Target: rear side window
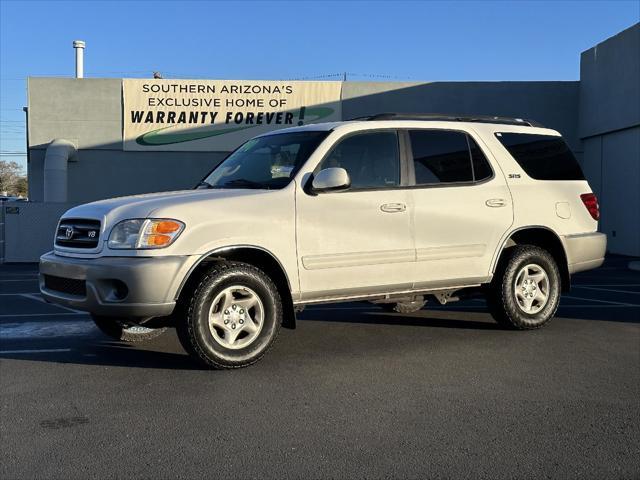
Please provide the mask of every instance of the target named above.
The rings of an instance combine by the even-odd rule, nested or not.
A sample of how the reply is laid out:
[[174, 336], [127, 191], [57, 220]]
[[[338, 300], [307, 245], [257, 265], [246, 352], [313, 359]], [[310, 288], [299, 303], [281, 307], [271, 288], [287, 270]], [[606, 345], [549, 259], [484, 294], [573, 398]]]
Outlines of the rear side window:
[[469, 182], [484, 180], [492, 176], [492, 171], [486, 158], [474, 140], [464, 132], [443, 130], [410, 130], [409, 134], [413, 156], [416, 185], [430, 185], [435, 184]]
[[495, 133], [497, 138], [521, 167], [531, 178], [539, 180], [585, 180], [584, 175], [575, 157], [562, 138], [558, 136], [540, 135], [516, 133]]
[[493, 173], [486, 157], [475, 141], [468, 134], [467, 137], [469, 144], [475, 181], [481, 181], [492, 177]]
[[323, 161], [317, 170], [333, 167], [342, 167], [349, 173], [352, 188], [386, 188], [398, 186], [400, 182], [400, 160], [397, 135], [396, 131], [381, 131], [368, 133], [352, 135], [341, 141]]

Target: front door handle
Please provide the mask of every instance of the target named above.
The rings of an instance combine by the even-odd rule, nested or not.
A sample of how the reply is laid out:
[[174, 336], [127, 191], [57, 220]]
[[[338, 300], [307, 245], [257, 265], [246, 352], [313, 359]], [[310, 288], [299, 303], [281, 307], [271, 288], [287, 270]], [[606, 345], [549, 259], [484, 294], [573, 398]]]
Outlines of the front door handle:
[[485, 202], [485, 204], [489, 207], [503, 207], [507, 204], [505, 200], [500, 198], [493, 198], [495, 199], [490, 199]]
[[389, 213], [404, 212], [406, 209], [406, 205], [403, 203], [388, 203], [380, 206], [380, 209], [384, 212]]

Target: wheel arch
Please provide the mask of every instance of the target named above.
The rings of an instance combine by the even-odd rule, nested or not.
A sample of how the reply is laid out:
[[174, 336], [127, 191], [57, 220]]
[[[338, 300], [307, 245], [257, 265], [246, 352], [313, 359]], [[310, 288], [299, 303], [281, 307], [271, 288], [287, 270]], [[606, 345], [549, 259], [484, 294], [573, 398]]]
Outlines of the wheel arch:
[[491, 273], [493, 275], [505, 257], [505, 253], [511, 248], [517, 245], [534, 245], [542, 248], [546, 250], [552, 255], [558, 266], [561, 277], [561, 292], [567, 292], [570, 290], [571, 282], [566, 251], [560, 237], [556, 232], [549, 228], [544, 226], [526, 226], [514, 230], [505, 238], [493, 263]]
[[176, 302], [180, 302], [181, 297], [200, 276], [201, 272], [214, 262], [227, 261], [237, 261], [250, 264], [263, 270], [275, 283], [281, 298], [283, 309], [283, 316], [282, 327], [295, 329], [295, 315], [290, 280], [282, 264], [274, 254], [263, 247], [252, 245], [234, 245], [217, 248], [204, 254], [190, 269], [183, 280], [175, 295]]

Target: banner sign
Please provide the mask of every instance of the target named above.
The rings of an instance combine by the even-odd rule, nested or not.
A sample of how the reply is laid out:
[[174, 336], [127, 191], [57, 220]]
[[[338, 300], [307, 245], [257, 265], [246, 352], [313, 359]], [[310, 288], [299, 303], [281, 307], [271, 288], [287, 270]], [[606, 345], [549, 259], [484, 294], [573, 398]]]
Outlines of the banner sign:
[[341, 82], [273, 81], [231, 81], [144, 79], [123, 79], [123, 149], [141, 151], [231, 151], [250, 138], [272, 130], [311, 123], [341, 120]]

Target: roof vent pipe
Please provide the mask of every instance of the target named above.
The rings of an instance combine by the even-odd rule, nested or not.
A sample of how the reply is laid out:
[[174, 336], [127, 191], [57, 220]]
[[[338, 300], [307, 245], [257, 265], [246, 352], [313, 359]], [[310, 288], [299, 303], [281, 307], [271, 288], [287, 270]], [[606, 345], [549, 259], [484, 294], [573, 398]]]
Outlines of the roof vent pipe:
[[76, 154], [76, 147], [72, 142], [62, 139], [56, 139], [51, 142], [46, 150], [44, 162], [44, 202], [59, 202], [63, 203], [67, 201], [67, 161]]
[[84, 78], [84, 62], [83, 57], [85, 45], [85, 42], [80, 40], [73, 41], [73, 46], [75, 50], [75, 74], [76, 78]]

